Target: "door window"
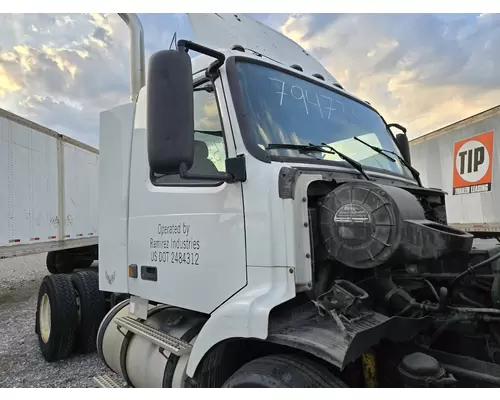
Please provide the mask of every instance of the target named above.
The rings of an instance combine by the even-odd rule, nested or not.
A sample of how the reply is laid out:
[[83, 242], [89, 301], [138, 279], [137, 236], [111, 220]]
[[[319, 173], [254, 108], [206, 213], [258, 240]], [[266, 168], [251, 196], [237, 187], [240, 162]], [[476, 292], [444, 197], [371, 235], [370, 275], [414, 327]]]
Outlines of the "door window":
[[[190, 172], [198, 174], [213, 174], [219, 172], [225, 172], [226, 146], [219, 110], [214, 90], [212, 84], [205, 82], [195, 88], [193, 101], [194, 99], [194, 161], [192, 166]], [[170, 175], [152, 174], [152, 180], [153, 184], [162, 186], [167, 185], [213, 185], [214, 181], [183, 180], [178, 174]], [[209, 88], [207, 91], [201, 88]]]

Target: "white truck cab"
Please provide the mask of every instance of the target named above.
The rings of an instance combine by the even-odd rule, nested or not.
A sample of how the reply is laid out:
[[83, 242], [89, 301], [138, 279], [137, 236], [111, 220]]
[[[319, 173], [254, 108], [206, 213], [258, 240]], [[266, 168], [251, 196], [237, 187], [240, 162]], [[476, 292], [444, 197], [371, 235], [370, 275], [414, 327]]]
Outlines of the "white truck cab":
[[[187, 42], [179, 43], [185, 50], [159, 52], [151, 58], [148, 85], [141, 90], [137, 103], [121, 106], [102, 114], [100, 138], [101, 166], [100, 262], [100, 289], [106, 291], [128, 293], [148, 300], [211, 315], [194, 345], [188, 366], [188, 374], [192, 374], [204, 354], [218, 342], [235, 337], [267, 338], [269, 311], [313, 286], [311, 251], [306, 198], [309, 184], [322, 179], [322, 173], [358, 179], [362, 175], [348, 163], [332, 154], [285, 149], [267, 150], [269, 143], [318, 144], [327, 143], [360, 163], [367, 176], [404, 185], [418, 185], [399, 160], [393, 162], [353, 139], [356, 134], [371, 144], [398, 152], [397, 144], [380, 115], [369, 105], [346, 92], [320, 64], [293, 42], [244, 16], [205, 16], [201, 22], [214, 22], [205, 29], [217, 38], [237, 39], [230, 48], [226, 39], [222, 43], [227, 49], [210, 50]], [[299, 178], [290, 175], [291, 168], [309, 173]], [[204, 54], [191, 59], [187, 53], [189, 47]], [[234, 25], [235, 31], [244, 30], [236, 38], [226, 30]], [[187, 169], [184, 179], [178, 174], [183, 162]], [[279, 38], [276, 44], [260, 42], [261, 37], [270, 41]], [[224, 33], [216, 36], [216, 28], [221, 26]], [[202, 29], [195, 23], [195, 32]]]
[[[388, 124], [372, 106], [347, 92], [310, 54], [286, 37], [242, 15], [190, 15], [198, 43], [180, 40], [176, 50], [160, 51], [149, 60], [147, 84], [138, 91], [137, 100], [102, 113], [100, 127], [99, 290], [131, 296], [108, 311], [97, 332], [97, 350], [103, 361], [132, 387], [310, 387], [373, 386], [380, 385], [445, 386], [458, 382], [441, 363], [453, 364], [454, 373], [465, 370], [451, 345], [427, 346], [447, 337], [439, 316], [467, 312], [452, 294], [472, 257], [488, 264], [499, 258], [488, 250], [471, 254], [473, 236], [447, 227], [443, 210], [444, 192], [422, 187], [417, 172], [411, 166], [404, 127]], [[436, 278], [449, 260], [452, 287]], [[466, 310], [480, 316], [498, 313], [489, 305], [489, 312]], [[100, 378], [101, 385], [114, 386], [108, 378]], [[394, 137], [390, 127], [404, 131]], [[383, 372], [377, 379], [377, 364]]]

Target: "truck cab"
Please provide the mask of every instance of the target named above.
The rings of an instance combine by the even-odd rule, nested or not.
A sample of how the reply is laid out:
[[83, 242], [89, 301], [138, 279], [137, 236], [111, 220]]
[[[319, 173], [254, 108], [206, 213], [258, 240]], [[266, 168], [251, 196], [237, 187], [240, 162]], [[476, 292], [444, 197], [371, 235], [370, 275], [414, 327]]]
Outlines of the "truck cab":
[[[150, 57], [147, 84], [133, 101], [102, 113], [100, 127], [99, 290], [130, 295], [106, 314], [97, 334], [97, 348], [102, 360], [132, 387], [226, 386], [230, 387], [287, 386], [275, 371], [287, 371], [297, 386], [379, 385], [372, 372], [378, 355], [382, 372], [394, 377], [382, 384], [410, 386], [456, 384], [456, 379], [441, 365], [445, 360], [463, 373], [455, 354], [464, 341], [448, 342], [439, 329], [439, 316], [472, 312], [453, 297], [459, 295], [435, 276], [447, 272], [455, 285], [474, 257], [489, 265], [499, 257], [489, 251], [471, 254], [473, 236], [446, 226], [443, 191], [423, 187], [410, 160], [405, 128], [386, 122], [373, 106], [346, 91], [322, 65], [290, 39], [242, 15], [190, 15], [199, 42], [179, 41], [176, 50], [161, 51]], [[490, 306], [488, 311], [471, 311], [480, 317], [499, 313]], [[445, 347], [427, 347], [444, 338]], [[404, 132], [393, 135], [393, 126]]]

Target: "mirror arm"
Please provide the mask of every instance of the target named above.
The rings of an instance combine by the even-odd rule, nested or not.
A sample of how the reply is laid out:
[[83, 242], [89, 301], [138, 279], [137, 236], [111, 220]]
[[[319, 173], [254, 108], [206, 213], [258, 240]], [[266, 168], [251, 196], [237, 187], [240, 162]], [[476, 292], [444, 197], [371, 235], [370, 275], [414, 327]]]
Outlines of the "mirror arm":
[[226, 172], [220, 172], [216, 174], [196, 174], [190, 173], [185, 163], [181, 163], [179, 170], [179, 175], [181, 179], [192, 180], [200, 180], [223, 181], [229, 183], [242, 182], [246, 182], [247, 178], [246, 169], [246, 160], [244, 155], [240, 154], [235, 157], [226, 159]]
[[407, 131], [406, 128], [401, 125], [397, 123], [389, 123], [391, 124], [387, 124], [387, 128], [395, 127], [402, 131], [406, 136]]
[[235, 178], [232, 174], [225, 172], [220, 172], [216, 174], [202, 174], [190, 173], [185, 163], [181, 163], [179, 169], [179, 175], [181, 179], [192, 180], [204, 180], [223, 181], [229, 183], [235, 182]]
[[179, 51], [183, 51], [187, 53], [190, 49], [201, 54], [207, 55], [216, 59], [216, 61], [212, 62], [209, 66], [206, 71], [206, 76], [209, 78], [216, 78], [219, 68], [224, 64], [225, 60], [225, 55], [220, 52], [187, 40], [178, 40], [177, 46]]

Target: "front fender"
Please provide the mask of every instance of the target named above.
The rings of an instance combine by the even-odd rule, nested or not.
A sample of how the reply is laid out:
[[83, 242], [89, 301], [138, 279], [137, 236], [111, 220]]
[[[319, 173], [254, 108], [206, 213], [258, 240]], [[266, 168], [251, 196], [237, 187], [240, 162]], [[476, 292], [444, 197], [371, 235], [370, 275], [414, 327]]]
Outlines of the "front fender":
[[314, 355], [341, 369], [351, 362], [357, 359], [368, 349], [378, 343], [384, 338], [395, 342], [411, 340], [417, 333], [431, 324], [430, 318], [417, 318], [388, 317], [375, 312], [371, 312], [357, 320], [350, 322], [342, 320], [345, 330], [341, 330], [332, 317], [320, 316], [312, 301], [295, 307], [279, 307], [271, 313], [268, 336], [267, 341], [286, 346], [296, 348]]
[[216, 344], [230, 338], [247, 338], [266, 339], [268, 335], [268, 328], [269, 314], [273, 308], [295, 297], [295, 278], [288, 267], [249, 267], [247, 268], [248, 280], [248, 285], [215, 311], [212, 314], [201, 330], [192, 348], [186, 372], [189, 377], [193, 377], [197, 367], [206, 353]]

